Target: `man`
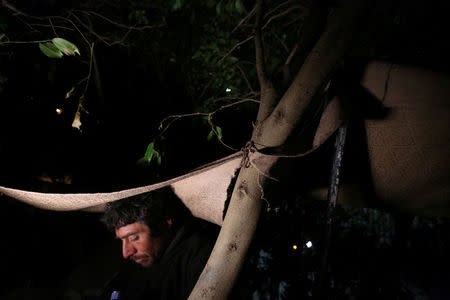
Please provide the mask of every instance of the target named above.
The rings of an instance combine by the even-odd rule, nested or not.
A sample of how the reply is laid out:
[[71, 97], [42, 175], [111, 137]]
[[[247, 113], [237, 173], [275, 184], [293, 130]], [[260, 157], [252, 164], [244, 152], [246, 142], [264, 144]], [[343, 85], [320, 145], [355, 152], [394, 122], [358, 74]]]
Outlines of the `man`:
[[122, 254], [125, 259], [134, 262], [139, 268], [127, 264], [106, 290], [107, 298], [115, 289], [114, 298], [120, 292], [120, 299], [187, 299], [207, 261], [214, 244], [217, 228], [212, 225], [202, 224], [200, 220], [195, 219], [170, 189], [140, 195], [107, 204], [102, 220], [122, 243]]

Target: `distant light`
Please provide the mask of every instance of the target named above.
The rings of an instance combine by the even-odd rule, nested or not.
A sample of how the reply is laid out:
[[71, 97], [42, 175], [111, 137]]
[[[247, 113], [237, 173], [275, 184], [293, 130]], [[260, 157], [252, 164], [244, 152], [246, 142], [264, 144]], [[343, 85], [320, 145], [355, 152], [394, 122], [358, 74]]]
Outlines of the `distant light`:
[[311, 248], [313, 244], [311, 243], [313, 242], [309, 241], [306, 243], [307, 248]]
[[60, 108], [56, 108], [56, 112], [59, 116], [61, 114], [63, 110]]
[[226, 92], [228, 93], [232, 91], [231, 90], [230, 88], [226, 88]]
[[298, 246], [294, 244], [293, 247], [292, 245], [293, 250], [297, 250], [298, 248]]

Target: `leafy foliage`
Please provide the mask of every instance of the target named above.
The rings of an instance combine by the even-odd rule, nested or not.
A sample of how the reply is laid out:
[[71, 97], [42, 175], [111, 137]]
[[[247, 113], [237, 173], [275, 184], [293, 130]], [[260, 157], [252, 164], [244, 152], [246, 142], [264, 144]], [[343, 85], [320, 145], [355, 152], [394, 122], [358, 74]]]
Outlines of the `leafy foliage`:
[[60, 38], [53, 38], [51, 42], [43, 43], [39, 43], [39, 47], [42, 52], [47, 56], [51, 58], [62, 58], [64, 54], [65, 55], [72, 56], [76, 54], [80, 55], [80, 53], [77, 47], [72, 43], [64, 39]]
[[51, 58], [61, 58], [63, 57], [63, 53], [56, 47], [54, 43], [50, 42], [44, 44], [43, 43], [39, 43], [39, 47], [43, 54]]

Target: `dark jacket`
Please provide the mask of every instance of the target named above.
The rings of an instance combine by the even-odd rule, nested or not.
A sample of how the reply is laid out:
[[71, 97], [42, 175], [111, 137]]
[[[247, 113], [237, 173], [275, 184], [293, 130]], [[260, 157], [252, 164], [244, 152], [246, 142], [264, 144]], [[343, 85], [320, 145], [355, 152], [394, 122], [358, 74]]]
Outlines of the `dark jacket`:
[[204, 227], [198, 225], [198, 222], [190, 222], [180, 228], [159, 261], [153, 264], [151, 268], [145, 269], [138, 266], [127, 266], [110, 287], [108, 293], [113, 289], [120, 291], [120, 299], [131, 299], [135, 300], [142, 299], [166, 299], [168, 300], [187, 299], [204, 267], [209, 257], [215, 242], [216, 232], [212, 232]]

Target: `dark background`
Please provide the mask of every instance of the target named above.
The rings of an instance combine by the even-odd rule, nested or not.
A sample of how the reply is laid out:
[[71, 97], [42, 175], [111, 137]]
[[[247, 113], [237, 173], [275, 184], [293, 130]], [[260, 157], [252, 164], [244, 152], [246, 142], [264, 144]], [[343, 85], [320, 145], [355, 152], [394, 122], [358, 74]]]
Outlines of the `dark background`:
[[[87, 91], [85, 107], [89, 114], [82, 114], [82, 131], [70, 127], [82, 88], [78, 88], [70, 99], [63, 98], [74, 84], [86, 75], [88, 68], [86, 57], [65, 57], [59, 60], [46, 58], [39, 50], [37, 44], [12, 44], [0, 46], [0, 185], [46, 192], [108, 192], [155, 182], [180, 174], [232, 152], [214, 139], [208, 142], [209, 127], [202, 118], [186, 118], [175, 122], [162, 138], [158, 137], [159, 122], [168, 115], [193, 112], [203, 108], [198, 90], [205, 86], [190, 78], [191, 74], [202, 71], [189, 59], [201, 41], [202, 26], [210, 21], [215, 12], [214, 6], [210, 11], [196, 14], [195, 22], [191, 22], [191, 14], [176, 10], [167, 14], [165, 29], [131, 33], [132, 46], [108, 46], [96, 41], [96, 58], [101, 80], [101, 90], [92, 80]], [[374, 210], [356, 210], [339, 208], [331, 245], [325, 292], [337, 299], [444, 299], [450, 297], [447, 289], [450, 243], [448, 218], [426, 218], [389, 214]], [[0, 206], [2, 237], [0, 254], [2, 278], [0, 299], [74, 299], [95, 295], [121, 265], [120, 246], [99, 222], [99, 215], [85, 212], [54, 212], [37, 209], [1, 195]], [[326, 208], [324, 204], [296, 202], [296, 195], [288, 195], [281, 203], [277, 213], [272, 211], [263, 215], [262, 224], [249, 256], [244, 277], [252, 291], [261, 299], [295, 299], [315, 296], [314, 288], [318, 281]], [[449, 72], [448, 19], [448, 5], [443, 1], [428, 3], [417, 1], [384, 1], [377, 4], [371, 15], [373, 20], [365, 31], [361, 48], [354, 51], [357, 59], [378, 59], [424, 67], [445, 73]], [[88, 1], [59, 3], [54, 1], [9, 2], [32, 16], [62, 15], [68, 8], [99, 9], [108, 16], [127, 23], [130, 10], [145, 9], [151, 21], [157, 23], [163, 13], [154, 7], [135, 1], [117, 1], [106, 7]], [[256, 106], [247, 106], [217, 114], [215, 121], [223, 128], [225, 141], [237, 148], [242, 147], [250, 135]], [[1, 28], [13, 41], [38, 40], [53, 36], [50, 31], [34, 32], [8, 10], [1, 7]], [[148, 166], [137, 164], [149, 143], [156, 139], [156, 148], [163, 154], [162, 166], [153, 162]], [[68, 34], [67, 38], [75, 42], [83, 54], [89, 53], [83, 42]], [[243, 47], [236, 56], [250, 60], [249, 49]], [[305, 247], [307, 241], [313, 241], [313, 248]], [[63, 108], [61, 116], [55, 113], [56, 108]], [[109, 29], [104, 25], [102, 33], [107, 34]], [[299, 245], [299, 250], [293, 250], [292, 244]], [[63, 183], [65, 177], [70, 179], [70, 184]], [[221, 96], [226, 96], [223, 86]]]

